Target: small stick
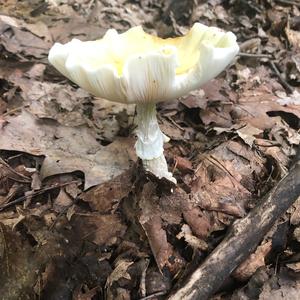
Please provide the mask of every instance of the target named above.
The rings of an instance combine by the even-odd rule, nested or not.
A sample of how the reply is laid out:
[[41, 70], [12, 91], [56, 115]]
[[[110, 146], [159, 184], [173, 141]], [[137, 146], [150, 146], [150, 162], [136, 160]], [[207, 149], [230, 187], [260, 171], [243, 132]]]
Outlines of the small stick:
[[2, 117], [9, 115], [22, 110], [23, 108], [23, 106], [19, 107], [17, 107], [6, 112], [2, 114]]
[[0, 165], [4, 165], [7, 168], [15, 175], [22, 178], [23, 179], [25, 180], [21, 182], [27, 183], [30, 183], [31, 182], [31, 178], [28, 177], [20, 173], [19, 173], [16, 171], [7, 163], [1, 158], [0, 159]]
[[285, 80], [282, 76], [278, 69], [273, 61], [269, 61], [269, 63], [272, 69], [278, 78], [280, 82], [291, 95], [293, 93], [293, 89]]
[[273, 56], [269, 54], [249, 53], [242, 52], [238, 53], [238, 56], [242, 57], [246, 57], [261, 58], [265, 58], [272, 59], [273, 57]]
[[162, 292], [157, 292], [153, 294], [147, 296], [139, 299], [140, 300], [147, 300], [158, 297], [158, 296], [162, 296], [166, 294], [166, 292], [164, 291], [160, 291]]
[[205, 300], [218, 291], [223, 282], [229, 277], [233, 270], [237, 267], [254, 251], [265, 235], [270, 229], [278, 218], [295, 202], [300, 195], [300, 148], [295, 162], [289, 173], [271, 190], [258, 206], [257, 206], [245, 217], [236, 221], [233, 225], [229, 233], [204, 262], [192, 275], [187, 281], [185, 285], [167, 299], [169, 300], [194, 300], [198, 299]]
[[68, 185], [70, 184], [77, 183], [81, 182], [78, 180], [74, 180], [76, 181], [72, 181], [48, 187], [42, 189], [34, 192], [28, 196], [23, 196], [16, 199], [1, 206], [0, 208], [0, 212], [16, 204], [20, 203], [24, 201], [29, 197], [34, 197], [57, 188], [63, 187]]

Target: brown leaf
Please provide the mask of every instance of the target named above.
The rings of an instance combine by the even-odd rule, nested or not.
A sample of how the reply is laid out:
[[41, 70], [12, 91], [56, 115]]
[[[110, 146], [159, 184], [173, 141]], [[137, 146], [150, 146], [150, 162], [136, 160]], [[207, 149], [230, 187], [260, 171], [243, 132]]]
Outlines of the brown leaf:
[[247, 258], [239, 267], [235, 269], [232, 275], [237, 279], [241, 281], [245, 281], [249, 279], [256, 271], [259, 267], [265, 266], [265, 258], [271, 250], [272, 248], [272, 241], [269, 241], [257, 247], [256, 251]]
[[41, 58], [46, 56], [51, 45], [52, 44], [48, 42], [30, 32], [31, 31], [22, 30], [21, 26], [12, 18], [4, 16], [0, 16], [0, 25], [1, 43], [5, 48], [9, 52], [15, 54], [20, 54], [29, 57]]
[[204, 211], [197, 207], [190, 207], [186, 206], [188, 207], [183, 211], [183, 216], [188, 225], [190, 226], [193, 233], [199, 238], [203, 239], [207, 238], [210, 234], [213, 228], [213, 222], [212, 222], [210, 214]]
[[166, 292], [170, 290], [171, 286], [171, 280], [169, 276], [165, 276], [160, 273], [157, 269], [157, 268], [151, 267], [147, 270], [146, 277], [146, 284], [147, 294], [149, 295], [154, 294], [158, 292]]
[[243, 139], [243, 141], [251, 147], [252, 147], [253, 144], [256, 138], [256, 136], [258, 136], [263, 132], [262, 130], [247, 124], [247, 125], [237, 130], [237, 134]]
[[65, 212], [65, 210], [73, 204], [73, 202], [70, 196], [65, 192], [64, 188], [61, 188], [59, 193], [57, 197], [56, 198], [53, 203], [53, 207], [54, 211], [59, 212]]
[[203, 89], [202, 89], [191, 92], [190, 94], [184, 97], [180, 98], [180, 102], [188, 108], [190, 109], [193, 108], [200, 108], [205, 109], [207, 105], [207, 99], [203, 98], [205, 97], [205, 93]]
[[221, 102], [211, 102], [211, 104], [209, 108], [205, 110], [201, 110], [200, 113], [200, 117], [202, 121], [205, 125], [209, 125], [212, 124], [216, 126], [227, 128], [231, 127], [233, 125], [233, 121], [231, 115], [232, 108], [232, 104], [231, 103]]
[[106, 290], [107, 298], [108, 300], [121, 299], [129, 299], [127, 300], [131, 299], [127, 297], [126, 296], [128, 292], [127, 290], [121, 288], [113, 289], [113, 284], [118, 281], [118, 280], [123, 279], [131, 280], [131, 277], [128, 271], [128, 268], [135, 262], [127, 259], [121, 259], [116, 262], [116, 263], [115, 267], [112, 273], [108, 276], [106, 284]]
[[175, 266], [179, 263], [175, 261], [173, 263], [171, 258], [174, 258], [174, 251], [172, 246], [168, 243], [166, 233], [164, 229], [162, 228], [162, 224], [161, 220], [159, 216], [152, 216], [146, 223], [141, 220], [141, 224], [144, 229], [149, 241], [150, 246], [158, 266], [161, 271], [166, 267], [171, 267], [171, 272], [177, 271], [179, 268]]
[[46, 155], [45, 159], [42, 165], [41, 174], [42, 178], [58, 174], [79, 171], [85, 172], [85, 188], [104, 182], [118, 175], [129, 168], [131, 157], [136, 160], [133, 145], [133, 140], [124, 138], [116, 141], [105, 147], [100, 145], [92, 135], [89, 128], [84, 126], [76, 128], [65, 127], [56, 123], [44, 121], [40, 121], [24, 110], [21, 115], [16, 117], [12, 116], [5, 119], [10, 123], [0, 130], [0, 141], [1, 149], [6, 149], [25, 152], [37, 155]]
[[114, 214], [106, 215], [92, 214], [94, 213], [80, 214], [78, 213], [73, 216], [71, 220], [71, 224], [80, 235], [80, 239], [92, 242], [98, 245], [103, 245], [107, 246], [116, 244], [119, 238], [123, 236], [126, 229], [126, 227], [122, 222], [118, 215]]
[[87, 291], [83, 292], [82, 290], [83, 288], [81, 287], [79, 287], [74, 291], [72, 300], [92, 300], [96, 295], [98, 291], [98, 287], [96, 287]]
[[128, 170], [117, 176], [111, 180], [110, 180], [90, 189], [82, 194], [81, 193], [81, 197], [84, 201], [88, 202], [92, 209], [102, 213], [108, 213], [114, 211], [118, 206], [122, 198], [126, 197], [132, 189], [132, 170]]
[[[110, 142], [116, 139], [117, 135], [121, 135], [122, 129], [124, 130], [127, 125], [127, 129], [131, 126], [134, 126], [134, 122], [135, 104], [128, 104], [114, 103], [110, 101], [100, 98], [96, 98], [93, 102], [92, 116], [93, 120], [88, 124], [95, 129], [99, 138], [103, 139]], [[124, 122], [124, 116], [126, 116], [126, 122]]]
[[188, 205], [189, 197], [187, 193], [180, 188], [178, 187], [169, 195], [163, 195], [159, 200], [159, 205], [158, 210], [160, 215], [163, 220], [170, 224], [180, 224], [182, 220], [182, 212], [184, 208]]
[[[141, 216], [138, 218], [147, 235], [149, 240], [149, 242], [160, 269], [164, 266], [168, 258], [171, 254], [172, 250], [170, 245], [168, 244], [166, 234], [162, 227], [162, 222], [161, 218], [159, 214], [159, 206], [157, 203], [158, 198], [155, 194], [155, 185], [151, 183], [147, 183], [143, 188], [140, 198], [139, 205], [141, 209]], [[159, 241], [158, 236], [160, 236], [161, 244], [157, 242]]]
[[[279, 97], [274, 95], [274, 90], [276, 90], [278, 95], [283, 93], [282, 88], [274, 79], [270, 78], [270, 71], [264, 67], [261, 66], [255, 70], [251, 69], [251, 77], [248, 73], [244, 76], [250, 76], [250, 80], [245, 79], [244, 82], [243, 91], [239, 93], [238, 99], [230, 96], [230, 102], [224, 100], [221, 102], [211, 101], [205, 110], [200, 111], [200, 117], [204, 124], [208, 125], [212, 124], [216, 127], [229, 128], [234, 125], [248, 124], [255, 128], [262, 130], [271, 129], [278, 120], [275, 116], [280, 116], [283, 118], [292, 120], [295, 123], [297, 119], [300, 120], [300, 110], [297, 104], [299, 101], [296, 91], [291, 97], [283, 96]], [[250, 70], [250, 68], [242, 70]]]
[[[31, 76], [37, 71], [32, 68], [24, 75], [22, 74], [12, 74], [8, 79], [21, 89], [21, 95], [28, 111], [39, 118], [50, 118], [56, 120], [61, 124], [67, 126], [78, 126], [86, 123], [86, 118], [84, 115], [84, 109], [83, 104], [90, 99], [90, 95], [82, 89], [76, 89], [70, 85], [61, 85], [56, 83], [44, 82], [33, 80]], [[30, 77], [29, 79], [24, 77], [27, 73]]]
[[294, 30], [287, 28], [286, 27], [285, 32], [290, 43], [296, 52], [300, 50], [300, 32]]
[[[202, 208], [208, 210], [220, 211], [233, 216], [240, 217], [244, 216], [245, 213], [244, 204], [245, 199], [248, 199], [250, 195], [243, 187], [239, 186], [239, 184], [234, 182], [235, 180], [229, 176], [228, 177], [223, 173], [217, 180], [209, 181], [201, 181], [201, 178], [199, 176], [193, 183], [192, 189], [193, 191], [193, 201], [198, 204]], [[205, 172], [205, 169], [199, 169], [200, 172]], [[216, 172], [217, 175], [216, 169], [212, 169], [212, 173]], [[216, 186], [211, 186], [213, 182]]]
[[[7, 103], [0, 98], [0, 115], [2, 115], [7, 109]], [[0, 121], [1, 123], [1, 118]]]
[[178, 141], [187, 139], [189, 139], [184, 136], [185, 130], [178, 125], [177, 125], [167, 119], [165, 119], [165, 118], [161, 120], [160, 127], [161, 129], [164, 133], [166, 135], [173, 140], [178, 140]]
[[256, 144], [260, 150], [262, 152], [268, 157], [269, 157], [273, 160], [275, 168], [274, 173], [274, 177], [278, 176], [281, 177], [285, 175], [287, 171], [287, 167], [289, 162], [289, 158], [287, 156], [279, 146], [278, 144], [274, 144], [274, 142], [266, 140], [258, 139], [257, 138], [256, 143]]
[[[251, 194], [242, 184], [242, 182], [246, 186], [251, 185], [251, 177], [252, 171], [249, 165], [245, 165], [241, 157], [227, 150], [225, 144], [216, 148], [210, 155], [206, 156], [197, 169], [194, 179], [191, 186], [192, 193], [192, 202], [204, 209], [220, 211], [228, 214], [241, 217], [245, 212], [245, 205]], [[238, 144], [234, 142], [230, 142], [226, 145], [228, 146], [232, 144]]]
[[300, 119], [300, 110], [299, 106], [295, 105], [287, 104], [282, 104], [285, 102], [280, 98], [276, 97], [272, 92], [266, 88], [255, 89], [255, 96], [252, 90], [245, 91], [239, 100], [239, 104], [233, 107], [231, 114], [233, 114], [237, 120], [244, 122], [248, 122], [255, 127], [263, 130], [272, 128], [274, 124], [272, 117], [267, 118], [269, 112], [277, 111], [281, 111], [287, 113], [291, 113]]
[[293, 238], [298, 242], [300, 242], [300, 229], [298, 226], [293, 232]]
[[72, 16], [67, 22], [64, 20], [59, 20], [51, 25], [49, 29], [54, 41], [62, 43], [68, 43], [72, 38], [76, 38], [84, 41], [91, 40], [95, 40], [101, 38], [104, 34], [108, 28], [108, 26], [104, 26], [102, 27], [94, 23], [88, 23], [85, 18], [76, 16], [76, 17]]
[[294, 210], [291, 214], [290, 221], [292, 225], [299, 225], [300, 221], [300, 197], [298, 197], [298, 199], [294, 202], [293, 206]]
[[180, 170], [183, 174], [188, 173], [193, 173], [193, 167], [191, 162], [186, 158], [178, 156], [176, 156], [174, 157], [175, 163], [176, 168]]
[[0, 268], [1, 290], [1, 297], [4, 299], [25, 299], [34, 298], [34, 294], [32, 288], [37, 279], [37, 275], [36, 271], [38, 267], [38, 262], [34, 259], [31, 248], [27, 241], [24, 241], [21, 236], [11, 230], [0, 222]]
[[141, 214], [139, 218], [139, 221], [143, 228], [148, 238], [149, 243], [155, 259], [158, 266], [161, 272], [166, 266], [170, 271], [171, 273], [175, 274], [183, 264], [183, 260], [174, 250], [172, 246], [168, 241], [166, 232], [163, 227], [163, 223], [160, 215], [159, 208], [157, 204], [157, 198], [155, 195], [155, 185], [152, 183], [148, 183], [144, 185], [143, 190], [140, 197], [139, 205], [141, 209]]
[[256, 137], [262, 134], [264, 130], [258, 129], [258, 128], [246, 123], [247, 124], [235, 124], [228, 128], [218, 127], [213, 127], [217, 134], [221, 134], [225, 132], [229, 133], [236, 132], [238, 135], [245, 143], [251, 147], [256, 139]]
[[300, 262], [295, 262], [297, 263], [292, 263], [286, 264], [287, 267], [297, 273], [300, 272]]
[[260, 294], [258, 299], [261, 300], [283, 300], [287, 299], [291, 300], [295, 300], [299, 299], [300, 295], [300, 282], [299, 280], [295, 280], [295, 278], [290, 278], [283, 273], [285, 272], [281, 272], [281, 274], [280, 274], [274, 278], [271, 279], [264, 284], [261, 294]]
[[209, 155], [202, 155], [198, 158], [202, 160], [197, 169], [191, 185], [191, 200], [194, 205], [198, 205], [203, 209], [212, 210], [239, 217], [244, 215], [246, 206], [251, 194], [250, 192], [255, 190], [255, 181], [253, 175], [254, 174], [259, 178], [265, 176], [266, 170], [264, 166], [265, 160], [254, 151], [247, 146], [233, 141], [228, 141], [215, 148]]

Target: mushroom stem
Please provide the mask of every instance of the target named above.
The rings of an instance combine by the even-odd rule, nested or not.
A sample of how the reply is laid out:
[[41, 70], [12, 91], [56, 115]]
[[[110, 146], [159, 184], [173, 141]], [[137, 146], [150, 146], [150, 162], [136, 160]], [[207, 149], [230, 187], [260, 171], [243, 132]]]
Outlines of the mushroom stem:
[[138, 138], [135, 146], [138, 157], [142, 159], [145, 170], [151, 172], [159, 178], [164, 177], [173, 182], [176, 183], [176, 180], [168, 170], [168, 167], [163, 152], [163, 143], [168, 141], [170, 139], [163, 134], [159, 127], [157, 120], [156, 113], [156, 104], [152, 102], [144, 103], [137, 104], [137, 136]]

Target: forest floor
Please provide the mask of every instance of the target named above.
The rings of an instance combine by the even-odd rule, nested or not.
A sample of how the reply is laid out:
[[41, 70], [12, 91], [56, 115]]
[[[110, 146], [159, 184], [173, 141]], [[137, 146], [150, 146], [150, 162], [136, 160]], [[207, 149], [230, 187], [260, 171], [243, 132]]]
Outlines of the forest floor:
[[[295, 0], [223, 0], [196, 1], [128, 0], [33, 0], [29, 1], [1, 0], [0, 8], [0, 299], [71, 299], [75, 300], [106, 299], [166, 299], [179, 288], [185, 286], [186, 279], [204, 262], [209, 264], [210, 254], [221, 243], [233, 224], [242, 220], [288, 175], [300, 143], [300, 3]], [[48, 62], [47, 55], [54, 42], [66, 43], [72, 39], [91, 40], [101, 38], [108, 28], [114, 28], [121, 32], [140, 24], [147, 32], [167, 37], [185, 34], [195, 21], [235, 32], [241, 51], [232, 64], [219, 76], [185, 97], [157, 105], [161, 130], [171, 138], [165, 149], [168, 164], [178, 182], [177, 186], [144, 173], [134, 152], [135, 106], [116, 104], [93, 97], [58, 73]], [[273, 222], [272, 228], [257, 241], [258, 247], [239, 267], [234, 267], [210, 293], [210, 299], [300, 299], [300, 196], [292, 194], [296, 201]], [[221, 262], [217, 272], [223, 273]]]

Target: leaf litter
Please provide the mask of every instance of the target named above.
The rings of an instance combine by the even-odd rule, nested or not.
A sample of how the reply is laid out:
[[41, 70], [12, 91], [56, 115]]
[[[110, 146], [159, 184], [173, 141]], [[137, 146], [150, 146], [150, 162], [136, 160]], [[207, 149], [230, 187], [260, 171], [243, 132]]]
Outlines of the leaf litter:
[[[0, 8], [0, 229], [0, 252], [1, 294], [4, 299], [140, 299], [148, 296], [164, 299], [168, 293], [194, 270], [224, 237], [229, 226], [236, 220], [246, 215], [288, 170], [292, 159], [300, 142], [299, 49], [299, 6], [289, 1], [208, 1], [204, 4], [200, 1], [102, 1], [22, 1], [9, 0]], [[47, 54], [54, 41], [66, 42], [74, 37], [84, 40], [100, 38], [109, 27], [122, 31], [136, 25], [143, 25], [147, 31], [165, 37], [184, 33], [196, 21], [233, 31], [238, 37], [241, 53], [231, 67], [199, 90], [171, 103], [161, 103], [158, 108], [161, 128], [172, 139], [166, 146], [166, 156], [178, 182], [176, 188], [166, 181], [159, 181], [141, 170], [134, 152], [134, 106], [117, 105], [93, 97], [62, 77], [47, 63]], [[299, 299], [299, 281], [294, 278], [299, 271], [297, 251], [299, 247], [299, 201], [296, 201], [283, 218], [292, 223], [277, 239], [282, 224], [278, 221], [255, 252], [235, 270], [232, 276], [215, 297], [219, 299]]]

